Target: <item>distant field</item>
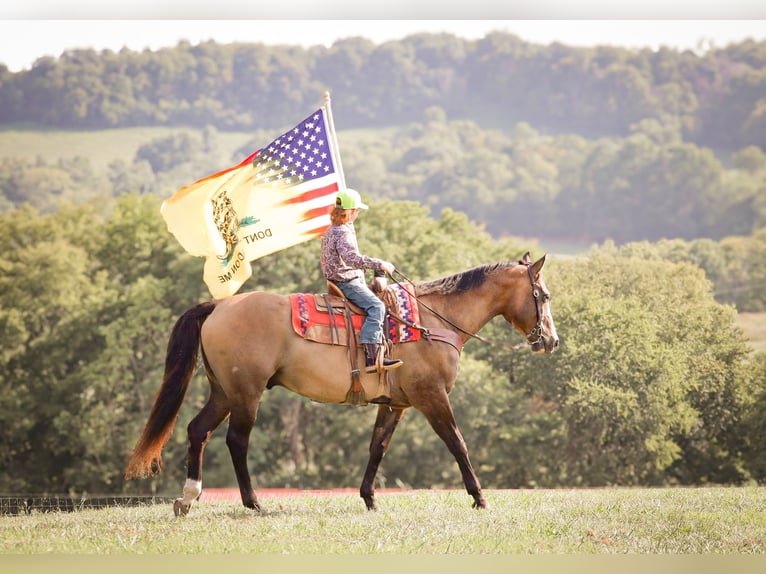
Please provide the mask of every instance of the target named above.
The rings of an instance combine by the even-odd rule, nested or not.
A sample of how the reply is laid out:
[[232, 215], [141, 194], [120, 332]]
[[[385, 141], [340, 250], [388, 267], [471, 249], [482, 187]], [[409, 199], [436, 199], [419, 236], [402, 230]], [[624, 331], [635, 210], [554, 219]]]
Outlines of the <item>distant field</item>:
[[[132, 160], [138, 148], [153, 139], [160, 138], [176, 133], [191, 131], [185, 128], [149, 127], [88, 131], [49, 131], [0, 129], [0, 157], [17, 157], [33, 160], [39, 156], [46, 158], [53, 158], [81, 156], [88, 158], [96, 171], [103, 171], [115, 159], [121, 158], [128, 162]], [[236, 132], [218, 132], [219, 143], [223, 149], [232, 153], [252, 138], [251, 134]]]
[[766, 312], [760, 313], [739, 313], [737, 318], [736, 323], [744, 332], [750, 341], [753, 348], [758, 352], [766, 352]]
[[586, 253], [593, 247], [593, 243], [571, 240], [556, 240], [540, 239], [540, 247], [549, 253], [558, 255], [567, 256], [581, 255]]
[[[199, 131], [191, 128], [147, 127], [138, 127], [88, 131], [75, 131], [55, 130], [47, 131], [0, 128], [0, 157], [16, 157], [34, 161], [39, 155], [49, 160], [79, 156], [88, 158], [96, 171], [105, 171], [109, 163], [118, 158], [130, 162], [140, 146], [152, 140], [180, 132]], [[230, 155], [253, 138], [253, 132], [225, 132], [219, 131], [217, 135], [219, 145], [226, 155]], [[338, 134], [338, 138], [342, 142], [341, 149], [345, 146], [353, 147], [358, 142], [370, 141], [380, 136], [381, 131], [373, 130], [348, 130]], [[260, 145], [264, 145], [281, 134], [280, 130], [275, 130]], [[222, 169], [230, 166], [222, 165]]]

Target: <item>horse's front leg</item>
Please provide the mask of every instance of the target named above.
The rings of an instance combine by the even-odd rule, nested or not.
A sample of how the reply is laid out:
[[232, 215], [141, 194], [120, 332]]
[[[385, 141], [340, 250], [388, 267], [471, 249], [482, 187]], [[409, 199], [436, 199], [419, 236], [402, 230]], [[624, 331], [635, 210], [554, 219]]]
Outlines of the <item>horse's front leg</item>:
[[260, 511], [261, 509], [252, 485], [247, 463], [247, 456], [250, 434], [255, 421], [258, 408], [258, 401], [247, 405], [237, 405], [232, 408], [228, 432], [227, 433], [226, 442], [230, 452], [241, 496], [242, 502], [245, 507]]
[[373, 510], [377, 508], [375, 500], [375, 479], [379, 465], [389, 446], [393, 434], [404, 413], [404, 409], [392, 409], [385, 405], [379, 406], [369, 450], [370, 454], [360, 491], [360, 495], [363, 499], [368, 510]]
[[229, 411], [225, 403], [225, 398], [213, 389], [211, 396], [206, 404], [200, 412], [187, 426], [188, 439], [187, 472], [187, 479], [183, 489], [183, 498], [174, 500], [174, 512], [176, 516], [187, 516], [193, 502], [198, 498], [202, 491], [202, 465], [204, 449], [212, 433], [228, 415]]
[[482, 489], [469, 458], [467, 448], [462, 435], [456, 423], [453, 411], [446, 392], [439, 401], [429, 403], [425, 408], [420, 408], [429, 423], [445, 444], [456, 460], [460, 470], [467, 491], [474, 499], [473, 508], [487, 508], [487, 503], [483, 496]]

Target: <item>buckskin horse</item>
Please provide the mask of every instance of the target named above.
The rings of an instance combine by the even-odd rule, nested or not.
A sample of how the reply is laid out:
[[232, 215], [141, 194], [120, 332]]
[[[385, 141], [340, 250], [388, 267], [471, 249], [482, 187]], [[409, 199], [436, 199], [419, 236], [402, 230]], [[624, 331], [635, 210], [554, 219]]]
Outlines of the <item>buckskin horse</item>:
[[[183, 498], [175, 499], [175, 515], [186, 515], [202, 491], [202, 464], [204, 447], [213, 431], [229, 416], [226, 438], [244, 507], [261, 510], [246, 466], [249, 440], [263, 392], [277, 384], [314, 401], [326, 403], [347, 403], [349, 380], [338, 373], [349, 373], [349, 347], [338, 344], [328, 345], [305, 339], [292, 329], [290, 296], [266, 292], [248, 292], [220, 300], [201, 303], [187, 310], [175, 323], [168, 343], [163, 380], [148, 420], [134, 448], [125, 473], [126, 479], [153, 475], [162, 469], [161, 453], [172, 432], [189, 383], [197, 367], [199, 348], [210, 385], [210, 399], [188, 425], [187, 479], [183, 488]], [[474, 508], [483, 508], [487, 505], [448, 397], [455, 383], [462, 345], [494, 317], [500, 315], [525, 337], [533, 353], [552, 353], [559, 343], [550, 307], [550, 295], [542, 276], [546, 255], [533, 263], [528, 252], [521, 260], [487, 264], [429, 282], [408, 285], [419, 304], [419, 326], [425, 335], [414, 341], [395, 344], [391, 355], [402, 359], [405, 365], [389, 373], [391, 404], [379, 405], [360, 493], [368, 510], [376, 510], [375, 477], [393, 434], [406, 409], [413, 407], [422, 413], [455, 458]], [[363, 349], [355, 349], [363, 361]]]

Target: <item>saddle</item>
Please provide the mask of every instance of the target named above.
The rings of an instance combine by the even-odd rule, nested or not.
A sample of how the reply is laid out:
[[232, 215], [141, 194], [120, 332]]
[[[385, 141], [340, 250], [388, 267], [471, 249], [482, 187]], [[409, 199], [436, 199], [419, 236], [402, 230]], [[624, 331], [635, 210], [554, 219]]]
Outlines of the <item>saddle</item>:
[[[325, 344], [347, 345], [350, 337], [348, 325], [352, 326], [355, 343], [359, 345], [359, 332], [366, 316], [364, 311], [343, 297], [335, 285], [328, 282], [328, 293], [295, 293], [290, 295], [292, 315], [292, 325], [296, 334], [308, 340]], [[426, 330], [419, 326], [420, 316], [417, 301], [407, 289], [398, 285], [392, 285], [377, 294], [387, 307], [386, 336], [388, 344], [396, 344], [419, 340]]]
[[328, 293], [326, 294], [313, 294], [317, 312], [322, 313], [343, 313], [347, 307], [354, 315], [362, 317], [366, 316], [365, 311], [346, 299], [341, 295]]
[[[292, 324], [296, 333], [305, 339], [324, 344], [347, 346], [351, 372], [351, 386], [345, 402], [356, 405], [366, 404], [365, 392], [362, 383], [362, 375], [359, 363], [360, 347], [359, 332], [367, 315], [363, 310], [346, 299], [335, 284], [328, 280], [327, 287], [328, 293], [295, 293], [290, 296], [292, 315]], [[419, 319], [416, 301], [405, 288], [394, 286], [387, 288], [377, 279], [370, 287], [386, 304], [385, 351], [390, 350], [393, 344], [420, 339], [421, 332], [416, 323]], [[378, 371], [377, 396], [390, 394], [390, 373], [381, 369]], [[402, 307], [410, 319], [405, 320], [401, 319]], [[364, 375], [366, 380], [374, 375]]]

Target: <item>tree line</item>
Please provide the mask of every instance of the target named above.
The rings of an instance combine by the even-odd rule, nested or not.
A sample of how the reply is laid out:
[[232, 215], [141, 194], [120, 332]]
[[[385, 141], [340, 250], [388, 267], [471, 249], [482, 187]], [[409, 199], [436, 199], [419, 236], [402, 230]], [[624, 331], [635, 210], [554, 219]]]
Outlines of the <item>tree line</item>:
[[23, 124], [70, 129], [99, 129], [139, 125], [212, 126], [222, 130], [276, 129], [293, 125], [296, 110], [312, 110], [326, 89], [343, 112], [343, 129], [375, 128], [416, 122], [428, 107], [441, 106], [450, 118], [476, 121], [481, 126], [509, 130], [523, 121], [546, 133], [572, 133], [591, 138], [628, 136], [632, 125], [646, 119], [677, 125], [683, 139], [703, 147], [733, 151], [753, 145], [766, 149], [766, 118], [761, 97], [766, 91], [766, 42], [747, 41], [709, 50], [703, 54], [666, 48], [633, 50], [608, 46], [581, 48], [559, 44], [539, 45], [526, 42], [511, 33], [495, 32], [471, 41], [449, 34], [415, 34], [400, 40], [377, 44], [361, 38], [342, 39], [329, 47], [268, 46], [258, 43], [220, 44], [210, 41], [195, 45], [185, 42], [155, 51], [71, 49], [58, 58], [42, 57], [29, 69], [13, 73], [0, 64], [0, 124]]
[[[766, 405], [766, 362], [763, 354], [750, 356], [744, 336], [734, 325], [735, 308], [716, 302], [711, 284], [698, 264], [665, 258], [662, 247], [602, 245], [581, 258], [552, 258], [545, 271], [562, 346], [557, 354], [544, 357], [470, 341], [464, 351], [452, 404], [486, 488], [763, 482], [766, 478], [766, 453], [761, 439]], [[209, 390], [199, 369], [165, 452], [163, 474], [149, 481], [123, 481], [124, 465], [161, 381], [167, 337], [177, 315], [196, 302], [210, 298], [201, 279], [202, 260], [187, 255], [166, 231], [156, 196], [134, 192], [62, 207], [54, 213], [42, 214], [27, 205], [0, 213], [0, 302], [0, 492], [178, 493], [185, 476], [186, 424], [204, 403]], [[320, 487], [356, 486], [361, 479], [376, 409], [316, 404], [277, 388], [265, 396], [252, 437], [249, 464], [257, 487]], [[371, 216], [358, 220], [361, 249], [393, 261], [416, 281], [426, 281], [485, 263], [519, 258], [528, 249], [541, 256], [538, 246], [513, 239], [494, 239], [461, 213], [447, 209], [436, 219], [417, 201], [372, 201]], [[381, 470], [379, 486], [459, 487], [462, 481], [453, 459], [422, 417], [412, 410], [399, 427]], [[254, 275], [243, 290], [320, 292], [324, 285], [318, 266], [318, 243], [311, 241], [254, 262]], [[235, 484], [222, 428], [206, 449], [205, 485], [209, 487]], [[486, 337], [516, 343], [523, 339], [498, 317], [485, 328]]]
[[[318, 95], [328, 88], [332, 90], [347, 181], [376, 198], [419, 201], [436, 217], [444, 207], [462, 211], [496, 237], [515, 236], [591, 244], [646, 241], [748, 238], [764, 227], [766, 171], [760, 99], [764, 77], [765, 43], [747, 41], [699, 54], [669, 50], [629, 50], [613, 47], [581, 48], [530, 45], [511, 34], [497, 32], [472, 42], [447, 34], [421, 34], [379, 45], [358, 38], [341, 41], [329, 48], [205, 43], [144, 52], [69, 50], [59, 58], [40, 58], [31, 69], [11, 74], [0, 65], [0, 124], [92, 128], [138, 125], [191, 126], [187, 132], [147, 141], [133, 157], [116, 157], [104, 174], [83, 157], [25, 160], [14, 157], [0, 158], [0, 210], [28, 203], [46, 212], [63, 202], [137, 190], [165, 195], [182, 185], [241, 160], [317, 104]], [[743, 305], [742, 310], [759, 310], [762, 305], [747, 287], [752, 275], [746, 262], [744, 270], [726, 278], [717, 274], [728, 294], [723, 300]], [[222, 155], [217, 134], [228, 129], [252, 130], [253, 140], [231, 155]]]

